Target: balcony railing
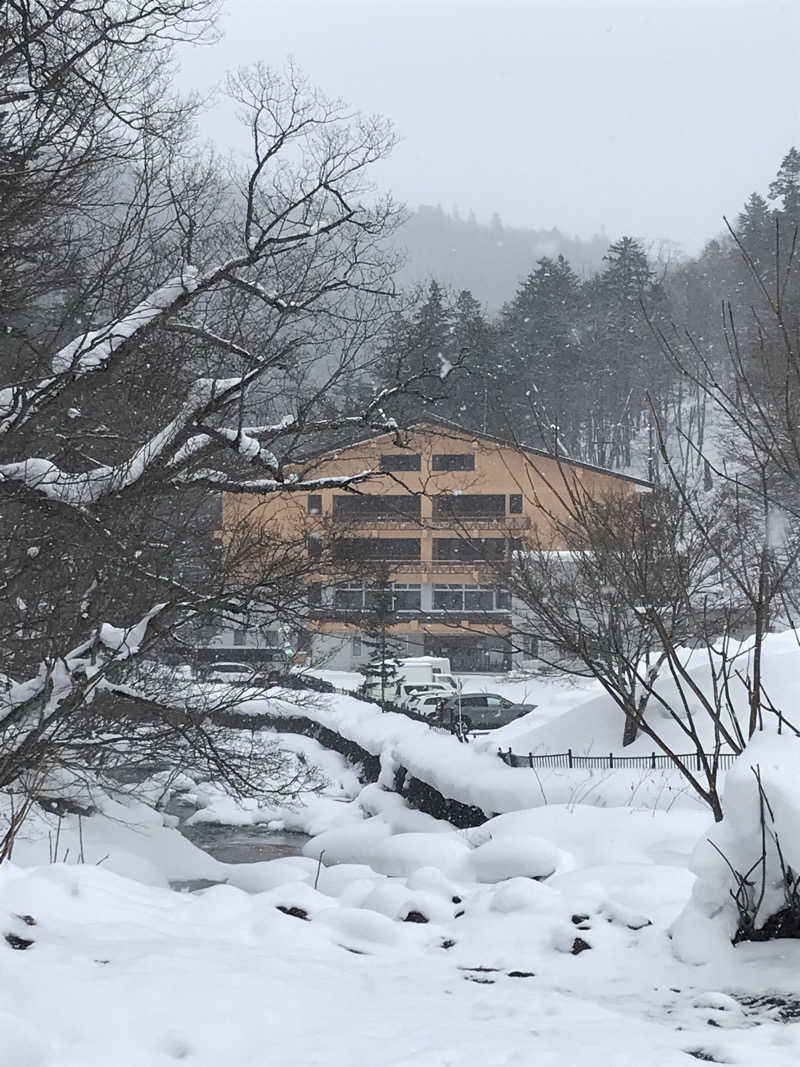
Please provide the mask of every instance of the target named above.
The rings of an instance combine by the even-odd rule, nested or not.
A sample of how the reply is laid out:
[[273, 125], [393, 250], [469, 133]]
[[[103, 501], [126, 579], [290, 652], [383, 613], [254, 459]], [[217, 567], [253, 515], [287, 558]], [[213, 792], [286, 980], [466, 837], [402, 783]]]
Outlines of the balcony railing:
[[[487, 621], [493, 624], [510, 625], [511, 621], [510, 609], [489, 609], [476, 611], [464, 609], [437, 609], [429, 611], [418, 609], [395, 610], [392, 614], [393, 624], [415, 620], [423, 622], [476, 622]], [[337, 608], [332, 605], [323, 605], [309, 609], [309, 619], [320, 621], [335, 621], [345, 623], [360, 623], [373, 613], [368, 609]]]
[[383, 516], [333, 515], [334, 522], [349, 529], [355, 527], [384, 529], [403, 528], [401, 529], [420, 528], [435, 530], [490, 530], [500, 528], [522, 528], [525, 524], [520, 521], [520, 516], [480, 517], [459, 518], [455, 519], [435, 518], [428, 516], [412, 516], [406, 517], [392, 514]]

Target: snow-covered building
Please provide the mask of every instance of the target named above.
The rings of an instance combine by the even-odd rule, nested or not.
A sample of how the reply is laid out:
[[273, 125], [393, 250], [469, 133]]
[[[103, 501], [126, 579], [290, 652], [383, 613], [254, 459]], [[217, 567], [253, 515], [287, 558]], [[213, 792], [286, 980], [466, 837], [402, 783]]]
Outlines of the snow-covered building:
[[226, 496], [223, 501], [223, 529], [248, 520], [270, 524], [294, 540], [302, 530], [311, 552], [320, 555], [320, 569], [308, 586], [308, 623], [311, 662], [338, 669], [355, 670], [369, 657], [364, 635], [373, 627], [379, 597], [391, 605], [390, 631], [396, 654], [449, 656], [454, 671], [498, 672], [536, 655], [535, 644], [520, 649], [509, 639], [513, 631], [513, 604], [502, 584], [503, 568], [535, 528], [539, 542], [562, 505], [558, 500], [567, 483], [583, 486], [594, 494], [631, 493], [649, 484], [635, 478], [516, 445], [445, 422], [428, 420], [397, 432], [385, 433], [319, 454], [304, 466], [303, 478], [336, 479], [373, 471], [377, 475], [348, 489], [330, 484], [313, 493], [270, 496], [257, 506], [253, 497]]

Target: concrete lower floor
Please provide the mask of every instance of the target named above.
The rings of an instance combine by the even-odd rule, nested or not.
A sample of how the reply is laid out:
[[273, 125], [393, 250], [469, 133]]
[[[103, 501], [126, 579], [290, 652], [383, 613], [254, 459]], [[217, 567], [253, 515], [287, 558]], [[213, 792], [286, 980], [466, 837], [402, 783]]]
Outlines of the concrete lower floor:
[[[512, 668], [516, 658], [510, 640], [501, 635], [406, 632], [398, 631], [391, 634], [392, 653], [398, 657], [428, 655], [449, 657], [452, 671], [460, 673], [500, 673]], [[371, 652], [367, 633], [355, 628], [344, 631], [311, 632], [311, 660], [314, 666], [340, 670], [359, 670], [369, 661]]]

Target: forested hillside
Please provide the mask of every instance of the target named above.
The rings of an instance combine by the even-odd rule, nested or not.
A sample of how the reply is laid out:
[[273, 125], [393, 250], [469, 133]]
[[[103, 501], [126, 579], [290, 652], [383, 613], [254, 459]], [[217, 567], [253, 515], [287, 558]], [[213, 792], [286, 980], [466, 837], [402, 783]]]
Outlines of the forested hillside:
[[[519, 232], [496, 228], [495, 248], [487, 236], [490, 230], [431, 209], [418, 213], [404, 231], [413, 243], [426, 234], [453, 234], [452, 260], [445, 266], [442, 242], [436, 245], [447, 280], [476, 271], [474, 289], [431, 279], [405, 314], [397, 315], [377, 366], [377, 382], [389, 386], [402, 374], [430, 372], [430, 388], [395, 401], [394, 414], [405, 420], [423, 411], [589, 462], [651, 476], [658, 475], [657, 437], [667, 438], [690, 466], [704, 446], [706, 399], [697, 379], [700, 372], [724, 379], [730, 368], [731, 347], [741, 346], [740, 358], [750, 358], [765, 342], [764, 316], [774, 316], [774, 301], [793, 299], [793, 236], [800, 217], [800, 153], [791, 148], [764, 196], [754, 191], [723, 236], [711, 240], [698, 257], [666, 265], [655, 262], [636, 238], [621, 235], [602, 252], [597, 243], [573, 243], [573, 256], [563, 253], [564, 240], [555, 230], [550, 250], [541, 255], [545, 235], [530, 233], [530, 258], [520, 283], [511, 283], [526, 245]], [[490, 275], [499, 261], [505, 264], [491, 279], [505, 287], [496, 312], [478, 273]], [[476, 234], [477, 268], [467, 253], [469, 233]], [[596, 253], [596, 270], [586, 272]], [[480, 265], [481, 247], [488, 258]]]

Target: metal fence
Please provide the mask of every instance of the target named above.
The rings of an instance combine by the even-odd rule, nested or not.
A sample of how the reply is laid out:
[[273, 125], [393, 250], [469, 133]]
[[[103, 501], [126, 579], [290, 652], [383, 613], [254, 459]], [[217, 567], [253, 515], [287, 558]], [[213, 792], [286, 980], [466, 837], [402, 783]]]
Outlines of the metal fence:
[[653, 752], [648, 755], [636, 756], [621, 756], [610, 753], [606, 755], [575, 755], [570, 749], [563, 753], [523, 754], [515, 753], [510, 749], [498, 749], [498, 755], [510, 767], [569, 769], [671, 769], [679, 762], [693, 770], [702, 770], [704, 759], [711, 767], [716, 762], [718, 769], [728, 769], [737, 757], [736, 753], [725, 752], [701, 754], [697, 752], [672, 756]]

